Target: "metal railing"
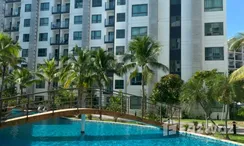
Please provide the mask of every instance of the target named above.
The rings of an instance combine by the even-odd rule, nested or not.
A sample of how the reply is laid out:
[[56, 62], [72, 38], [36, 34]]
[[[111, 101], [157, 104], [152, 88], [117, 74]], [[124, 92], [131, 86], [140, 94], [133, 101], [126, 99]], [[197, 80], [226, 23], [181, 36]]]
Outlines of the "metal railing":
[[65, 21], [61, 22], [53, 23], [52, 21], [51, 25], [51, 29], [68, 29], [69, 27], [69, 22]]
[[21, 0], [5, 0], [6, 3], [12, 3], [17, 2], [21, 2]]
[[70, 11], [70, 6], [62, 5], [64, 6], [60, 6], [52, 7], [52, 14], [66, 13], [69, 13]]
[[[144, 99], [140, 96], [130, 94], [117, 91], [113, 91], [110, 95], [103, 94], [107, 90], [101, 90], [93, 88], [82, 90], [78, 97], [79, 89], [75, 88], [69, 89], [62, 89], [47, 91], [39, 92], [32, 94], [25, 94], [21, 96], [17, 96], [1, 99], [0, 100], [0, 105], [1, 109], [0, 116], [0, 124], [6, 120], [25, 116], [28, 120], [28, 116], [31, 115], [42, 112], [43, 113], [52, 111], [53, 113], [57, 110], [62, 109], [70, 109], [70, 108], [79, 110], [79, 108], [90, 108], [94, 109], [110, 111], [119, 113], [122, 115], [132, 115], [143, 121], [143, 119], [154, 121], [162, 124], [164, 115], [164, 109], [168, 108], [170, 109], [174, 108], [178, 110], [180, 115], [180, 107], [174, 106], [169, 106], [165, 104], [155, 102], [148, 99]], [[39, 101], [35, 101], [35, 96], [39, 96], [44, 94], [48, 94], [48, 100]], [[118, 103], [114, 103], [118, 105], [116, 106], [113, 105], [110, 100], [112, 97], [116, 97], [120, 99]], [[14, 115], [10, 114], [12, 109], [17, 109], [23, 112], [22, 114]]]
[[113, 20], [109, 19], [105, 19], [105, 27], [113, 27], [115, 24], [114, 18]]
[[6, 12], [4, 16], [7, 17], [19, 17], [20, 15], [20, 11], [18, 10], [14, 10], [12, 11]]
[[114, 36], [110, 35], [105, 35], [104, 38], [104, 43], [114, 43]]
[[15, 32], [19, 31], [19, 26], [14, 26], [16, 27], [12, 26], [14, 27], [4, 28], [4, 32]]
[[50, 39], [50, 45], [67, 45], [69, 42], [68, 38], [62, 38], [64, 37], [58, 38], [53, 37], [51, 38]]

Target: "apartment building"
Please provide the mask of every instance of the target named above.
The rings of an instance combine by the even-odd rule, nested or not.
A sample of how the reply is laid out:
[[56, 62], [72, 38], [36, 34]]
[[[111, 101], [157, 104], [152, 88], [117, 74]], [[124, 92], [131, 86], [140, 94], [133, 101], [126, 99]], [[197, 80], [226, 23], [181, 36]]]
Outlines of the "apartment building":
[[229, 73], [230, 75], [231, 73], [244, 65], [244, 47], [243, 47], [239, 49], [234, 51], [229, 51], [228, 59], [228, 63]]
[[[122, 63], [121, 58], [123, 54], [127, 52], [130, 40], [137, 36], [149, 35], [159, 41], [162, 45], [162, 49], [158, 60], [162, 63], [169, 67], [169, 72], [157, 71], [155, 75], [154, 80], [145, 87], [149, 96], [153, 87], [153, 83], [157, 81], [164, 75], [170, 73], [179, 74], [183, 80], [187, 81], [196, 71], [218, 69], [219, 72], [228, 73], [228, 57], [226, 33], [226, 0], [50, 0], [5, 0], [2, 5], [4, 14], [0, 15], [5, 19], [1, 19], [1, 26], [4, 32], [8, 34], [14, 39], [19, 42], [22, 48], [21, 56], [26, 58], [28, 64], [22, 64], [23, 67], [27, 67], [31, 70], [36, 70], [39, 64], [43, 63], [45, 59], [55, 58], [57, 61], [62, 56], [72, 53], [73, 47], [76, 45], [83, 48], [96, 49], [101, 47], [106, 50], [112, 53], [117, 57], [118, 61]], [[119, 90], [132, 94], [141, 95], [141, 73], [131, 80], [129, 78], [130, 73], [121, 77], [111, 74], [112, 81], [110, 89]], [[34, 92], [43, 91], [47, 89], [47, 83], [37, 84], [33, 89]], [[134, 106], [140, 105], [140, 101], [135, 98], [132, 102]], [[47, 95], [39, 95], [37, 99], [46, 99]]]

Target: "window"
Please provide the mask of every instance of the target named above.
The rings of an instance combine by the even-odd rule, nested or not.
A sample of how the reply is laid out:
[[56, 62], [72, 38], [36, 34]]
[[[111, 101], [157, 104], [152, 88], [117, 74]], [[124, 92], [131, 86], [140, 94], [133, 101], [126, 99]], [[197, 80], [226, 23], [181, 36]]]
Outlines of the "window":
[[48, 39], [48, 33], [39, 33], [39, 41], [47, 41]]
[[143, 98], [135, 96], [131, 96], [130, 99], [130, 109], [141, 109], [141, 99]]
[[29, 66], [26, 64], [21, 64], [22, 69], [23, 68], [27, 68]]
[[124, 55], [124, 53], [125, 47], [123, 46], [116, 46], [116, 55]]
[[63, 52], [63, 56], [68, 56], [68, 49], [64, 49]]
[[102, 5], [102, 0], [92, 0], [92, 7], [101, 7]]
[[36, 102], [43, 101], [44, 100], [44, 96], [35, 96], [35, 100]]
[[100, 49], [102, 47], [91, 47], [91, 50], [94, 51]]
[[74, 16], [74, 24], [82, 24], [82, 15], [78, 15], [80, 16]]
[[126, 0], [117, 0], [117, 5], [125, 5], [126, 4]]
[[24, 27], [30, 27], [30, 19], [24, 19]]
[[215, 36], [222, 35], [224, 34], [223, 29], [223, 22], [218, 22], [214, 23], [205, 23], [205, 36]]
[[108, 50], [108, 53], [114, 54], [114, 49], [112, 48], [108, 48], [107, 52]]
[[125, 20], [125, 13], [118, 13], [117, 16], [117, 22], [124, 22]]
[[103, 15], [92, 15], [92, 23], [101, 23], [101, 16]]
[[40, 88], [45, 88], [45, 81], [41, 81], [41, 82], [36, 83], [36, 88], [42, 89]]
[[171, 5], [177, 5], [181, 4], [181, 0], [171, 0], [170, 3], [171, 1]]
[[131, 80], [131, 85], [141, 85], [142, 83], [142, 73], [137, 73], [136, 77], [133, 77]]
[[73, 40], [81, 40], [82, 38], [82, 31], [77, 31], [73, 32]]
[[176, 50], [181, 49], [181, 39], [179, 38], [172, 38], [170, 42], [171, 47], [170, 45], [171, 50]]
[[179, 60], [170, 60], [170, 72], [173, 73], [177, 73], [181, 72], [181, 61]]
[[47, 55], [47, 49], [45, 48], [39, 48], [38, 51], [38, 57], [46, 57]]
[[171, 16], [171, 27], [177, 27], [181, 26], [181, 16]]
[[123, 29], [119, 30], [116, 30], [116, 36], [117, 40], [119, 38], [125, 38], [125, 30]]
[[147, 34], [147, 27], [132, 27], [131, 32], [131, 38], [134, 39], [135, 37], [142, 36], [146, 36]]
[[23, 34], [23, 42], [29, 42], [29, 34]]
[[25, 12], [31, 12], [31, 4], [25, 4]]
[[49, 18], [40, 18], [40, 26], [48, 26], [49, 20]]
[[205, 0], [204, 3], [205, 11], [223, 11], [223, 0]]
[[83, 0], [75, 0], [75, 8], [82, 8], [83, 6]]
[[49, 11], [49, 2], [45, 3], [41, 3], [41, 8], [40, 6], [41, 11]]
[[148, 5], [146, 4], [142, 4], [140, 5], [133, 5], [132, 8], [132, 17], [145, 16], [149, 15], [148, 14], [147, 10], [148, 12]]
[[93, 40], [97, 39], [101, 39], [101, 31], [91, 31], [91, 39]]
[[22, 57], [28, 57], [28, 49], [22, 49]]
[[222, 47], [209, 47], [205, 48], [205, 60], [224, 60], [224, 48]]
[[115, 80], [115, 89], [124, 89], [124, 80]]

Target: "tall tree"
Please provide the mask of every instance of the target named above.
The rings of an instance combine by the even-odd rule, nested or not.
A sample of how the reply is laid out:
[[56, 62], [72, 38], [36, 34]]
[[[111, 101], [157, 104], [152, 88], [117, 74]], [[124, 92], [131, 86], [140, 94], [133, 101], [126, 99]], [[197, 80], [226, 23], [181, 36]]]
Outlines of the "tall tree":
[[[213, 111], [212, 112], [212, 107], [216, 105], [216, 101], [214, 97], [215, 89], [215, 88], [213, 85], [214, 80], [216, 75], [218, 74], [216, 70], [211, 70], [213, 71], [206, 71], [196, 72], [182, 87], [181, 93], [180, 95], [180, 99], [183, 104], [187, 104], [189, 108], [193, 106], [191, 105], [200, 105], [205, 113], [206, 119], [207, 122], [209, 118], [214, 124], [215, 124], [213, 120], [211, 120], [210, 116]], [[208, 125], [208, 121], [207, 123], [207, 127]]]
[[[97, 50], [93, 52], [92, 58], [93, 66], [95, 68], [93, 68], [97, 75], [96, 77], [97, 85], [98, 85], [100, 90], [99, 103], [99, 107], [101, 110], [102, 106], [102, 90], [105, 84], [107, 86], [109, 84], [110, 78], [108, 77], [108, 73], [115, 73], [115, 67], [117, 63], [113, 55], [112, 54], [107, 52], [100, 48], [100, 49]], [[100, 114], [100, 118], [101, 120], [101, 116]]]
[[229, 116], [229, 110], [230, 104], [232, 104], [235, 102], [243, 102], [244, 100], [243, 93], [244, 95], [243, 81], [237, 81], [233, 82], [231, 79], [233, 78], [232, 75], [229, 77], [220, 74], [216, 76], [215, 77], [213, 84], [215, 89], [214, 91], [215, 95], [213, 96], [217, 99], [216, 100], [224, 104], [226, 108], [225, 124], [226, 130], [226, 139], [229, 139], [228, 132], [227, 127], [228, 129], [228, 125], [227, 121]]
[[[23, 89], [26, 88], [31, 85], [38, 82], [40, 80], [36, 80], [33, 78], [34, 76], [35, 75], [28, 70], [24, 68], [20, 69], [17, 69], [12, 72], [8, 78], [10, 80], [13, 82], [17, 85], [18, 85], [18, 86], [20, 90], [20, 94], [22, 98], [23, 93]], [[21, 104], [20, 103], [20, 99], [18, 97], [17, 99], [17, 105]]]
[[142, 98], [143, 96], [142, 103], [142, 117], [144, 114], [144, 112], [146, 104], [145, 87], [144, 89], [145, 84], [145, 81], [149, 81], [152, 77], [156, 69], [160, 69], [166, 72], [168, 69], [166, 66], [156, 60], [159, 55], [161, 47], [159, 43], [150, 37], [146, 36], [143, 37], [138, 37], [132, 40], [129, 44], [129, 48], [130, 54], [126, 54], [124, 55], [123, 60], [125, 63], [122, 68], [121, 71], [122, 74], [128, 73], [129, 71], [133, 71], [130, 75], [130, 79], [134, 78], [141, 70], [142, 76], [141, 80], [142, 92]]
[[[44, 81], [48, 83], [48, 91], [49, 91], [53, 90], [52, 89], [53, 82], [57, 80], [57, 77], [59, 69], [58, 68], [56, 64], [54, 59], [51, 60], [46, 60], [45, 59], [44, 64], [43, 64], [38, 67], [38, 70], [36, 74], [38, 78], [39, 77], [42, 81]], [[50, 91], [48, 94], [48, 98], [49, 102], [51, 100], [50, 93]]]
[[67, 58], [63, 60], [63, 64], [65, 64], [63, 69], [63, 73], [61, 76], [61, 80], [65, 88], [72, 86], [76, 86], [74, 87], [78, 88], [78, 105], [82, 107], [86, 106], [85, 105], [85, 98], [83, 97], [83, 93], [85, 89], [89, 83], [87, 83], [90, 76], [88, 78], [88, 74], [90, 73], [92, 65], [91, 64], [91, 55], [89, 51], [85, 49], [81, 49], [76, 46], [74, 49], [74, 54], [77, 54], [75, 55], [70, 55], [69, 58]]
[[161, 103], [165, 103], [170, 106], [169, 107], [168, 110], [170, 110], [170, 112], [169, 114], [172, 121], [173, 123], [172, 116], [173, 118], [174, 105], [176, 105], [176, 106], [180, 104], [180, 91], [182, 86], [184, 82], [180, 77], [179, 75], [169, 74], [170, 75], [163, 76], [159, 82], [155, 84], [152, 94], [150, 98], [154, 101]]
[[0, 95], [0, 113], [1, 115], [2, 108], [2, 104], [1, 102], [3, 91], [5, 84], [5, 77], [8, 71], [8, 68], [11, 67], [15, 67], [19, 61], [19, 57], [18, 59], [19, 52], [21, 49], [21, 47], [8, 36], [4, 34], [0, 33], [0, 66], [2, 71], [1, 72], [1, 78]]

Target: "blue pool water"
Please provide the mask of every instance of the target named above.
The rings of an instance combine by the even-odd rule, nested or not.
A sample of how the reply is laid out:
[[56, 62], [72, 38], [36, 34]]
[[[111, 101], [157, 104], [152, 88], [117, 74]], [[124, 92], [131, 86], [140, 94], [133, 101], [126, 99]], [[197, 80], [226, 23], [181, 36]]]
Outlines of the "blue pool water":
[[159, 128], [148, 126], [143, 126], [129, 125], [100, 122], [86, 122], [85, 136], [80, 133], [81, 126], [80, 125], [80, 121], [75, 121], [64, 119], [53, 119], [35, 123], [1, 129], [0, 132], [0, 146], [79, 146], [144, 146], [207, 146], [234, 146], [230, 144], [203, 138], [182, 134], [175, 136], [167, 137], [163, 136], [163, 132]]

